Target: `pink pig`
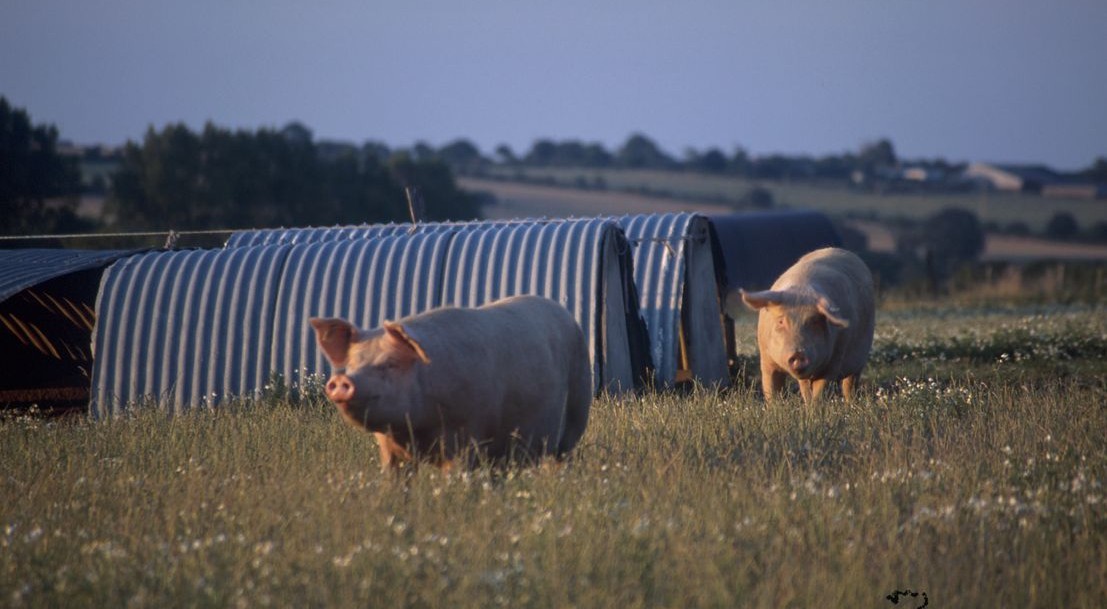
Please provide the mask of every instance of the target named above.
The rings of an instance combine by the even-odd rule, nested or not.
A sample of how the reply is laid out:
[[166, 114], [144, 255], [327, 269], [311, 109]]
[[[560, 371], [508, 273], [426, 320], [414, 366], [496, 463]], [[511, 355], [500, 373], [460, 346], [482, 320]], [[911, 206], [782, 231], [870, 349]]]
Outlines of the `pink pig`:
[[[757, 333], [763, 389], [767, 402], [782, 392], [785, 379], [789, 375], [798, 380], [802, 397], [808, 405], [818, 401], [828, 381], [841, 381], [843, 397], [849, 402], [870, 354], [874, 334], [875, 308], [872, 275], [865, 263], [853, 253], [840, 248], [824, 248], [806, 254], [780, 276], [769, 290], [756, 292], [737, 291], [746, 305], [760, 312]], [[728, 309], [734, 318], [737, 301], [733, 293], [728, 299]]]
[[471, 467], [483, 456], [495, 462], [518, 460], [533, 461], [548, 454], [562, 460], [585, 432], [592, 398], [591, 366], [582, 331], [566, 309], [552, 300], [534, 296], [515, 296], [473, 309], [441, 308], [393, 322], [385, 322], [382, 328], [364, 331], [340, 319], [310, 319], [319, 345], [335, 369], [324, 390], [347, 423], [374, 433], [385, 471], [414, 459], [427, 460], [448, 471], [460, 457]]

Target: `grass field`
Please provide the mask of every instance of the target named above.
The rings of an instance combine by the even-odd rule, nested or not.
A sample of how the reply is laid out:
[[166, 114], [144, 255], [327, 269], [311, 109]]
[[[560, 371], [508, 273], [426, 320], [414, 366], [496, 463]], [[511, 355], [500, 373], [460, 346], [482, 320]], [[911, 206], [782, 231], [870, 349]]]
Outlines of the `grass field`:
[[836, 216], [849, 216], [886, 220], [899, 217], [921, 220], [947, 207], [958, 207], [974, 212], [983, 223], [993, 222], [1003, 227], [1017, 221], [1026, 223], [1032, 231], [1041, 232], [1054, 214], [1060, 211], [1071, 213], [1082, 229], [1089, 229], [1098, 222], [1107, 222], [1107, 203], [1095, 200], [1045, 198], [1031, 194], [989, 193], [935, 194], [873, 194], [838, 185], [780, 181], [753, 181], [731, 176], [715, 176], [693, 172], [605, 169], [555, 168], [494, 168], [487, 176], [514, 180], [522, 177], [534, 182], [570, 187], [603, 185], [603, 189], [616, 192], [683, 199], [702, 205], [727, 206], [741, 199], [751, 187], [758, 186], [769, 189], [778, 205], [818, 210]]
[[[882, 307], [868, 381], [858, 402], [805, 410], [795, 399], [766, 410], [753, 386], [753, 356], [742, 356], [738, 387], [722, 392], [702, 390], [601, 398], [595, 403], [589, 431], [568, 467], [501, 472], [478, 471], [444, 476], [425, 467], [403, 482], [381, 476], [371, 438], [341, 424], [336, 413], [316, 397], [295, 402], [275, 397], [170, 419], [149, 411], [104, 422], [8, 415], [0, 424], [0, 607], [222, 607], [287, 606], [382, 607], [913, 607], [928, 602], [930, 607], [1102, 607], [1107, 595], [1107, 317], [1099, 306], [945, 306], [902, 304]], [[752, 353], [753, 315], [739, 320], [743, 354]], [[893, 605], [887, 596], [908, 590], [920, 594]]]

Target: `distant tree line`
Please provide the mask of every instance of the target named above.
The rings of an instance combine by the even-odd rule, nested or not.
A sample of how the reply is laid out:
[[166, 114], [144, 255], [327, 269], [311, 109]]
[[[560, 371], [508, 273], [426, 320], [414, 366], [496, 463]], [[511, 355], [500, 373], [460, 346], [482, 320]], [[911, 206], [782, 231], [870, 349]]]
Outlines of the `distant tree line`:
[[50, 125], [33, 125], [27, 111], [12, 107], [6, 98], [0, 96], [0, 234], [25, 234], [35, 232], [65, 232], [80, 230], [84, 226], [75, 213], [80, 186], [80, 176], [76, 159], [64, 157], [58, 153], [58, 130]]
[[[78, 218], [75, 211], [80, 193], [104, 196], [110, 228], [166, 230], [317, 225], [408, 220], [406, 187], [417, 187], [423, 203], [423, 220], [478, 218], [482, 197], [458, 189], [455, 174], [480, 175], [494, 167], [550, 167], [651, 169], [737, 176], [757, 181], [794, 180], [862, 181], [867, 186], [886, 187], [892, 168], [909, 165], [935, 170], [934, 174], [955, 175], [963, 166], [940, 159], [906, 162], [899, 158], [891, 141], [882, 139], [862, 145], [857, 152], [821, 156], [789, 155], [752, 156], [739, 146], [727, 153], [718, 148], [688, 149], [678, 160], [644, 134], [634, 133], [612, 152], [596, 141], [538, 139], [522, 154], [501, 143], [490, 158], [468, 139], [457, 139], [437, 149], [421, 141], [410, 148], [393, 149], [374, 140], [360, 144], [315, 140], [310, 130], [295, 121], [282, 128], [233, 131], [208, 123], [198, 134], [182, 123], [148, 129], [142, 142], [129, 142], [121, 149], [87, 148], [79, 158], [61, 150], [56, 127], [32, 124], [28, 114], [0, 96], [0, 231], [7, 234], [83, 232], [96, 228], [90, 220]], [[1072, 216], [1059, 211], [1044, 233], [1053, 238], [1107, 239], [1107, 227], [1101, 223], [1082, 231]], [[743, 210], [773, 207], [772, 191], [756, 183], [739, 202]], [[1100, 158], [1077, 175], [1092, 182], [1107, 183], [1107, 158]], [[1017, 223], [1007, 226], [986, 226], [987, 230], [1029, 235], [1029, 227]], [[589, 188], [605, 188], [602, 176], [578, 185]]]
[[279, 130], [231, 131], [208, 123], [199, 134], [180, 124], [148, 130], [142, 143], [127, 143], [106, 200], [106, 210], [116, 226], [132, 229], [187, 229], [297, 226], [406, 221], [409, 217], [405, 188], [414, 186], [423, 200], [425, 216], [420, 220], [469, 219], [479, 217], [479, 198], [458, 189], [451, 169], [442, 161], [430, 155], [417, 155], [407, 151], [391, 151], [385, 146], [371, 142], [359, 147], [350, 144], [316, 143], [307, 127], [294, 122]]
[[[700, 150], [688, 148], [681, 159], [671, 155], [646, 135], [634, 133], [614, 151], [608, 151], [601, 143], [566, 140], [537, 139], [526, 153], [518, 154], [505, 144], [497, 146], [492, 157], [485, 157], [471, 141], [461, 139], [448, 143], [436, 152], [437, 156], [462, 173], [473, 173], [494, 165], [534, 167], [568, 167], [683, 170], [712, 174], [723, 174], [755, 179], [817, 179], [850, 180], [857, 171], [867, 175], [879, 175], [883, 169], [897, 166], [900, 162], [891, 140], [882, 139], [863, 145], [859, 151], [818, 157], [803, 155], [788, 156], [780, 154], [753, 156], [739, 146], [728, 153], [716, 147]], [[952, 173], [963, 166], [937, 159], [912, 163]]]

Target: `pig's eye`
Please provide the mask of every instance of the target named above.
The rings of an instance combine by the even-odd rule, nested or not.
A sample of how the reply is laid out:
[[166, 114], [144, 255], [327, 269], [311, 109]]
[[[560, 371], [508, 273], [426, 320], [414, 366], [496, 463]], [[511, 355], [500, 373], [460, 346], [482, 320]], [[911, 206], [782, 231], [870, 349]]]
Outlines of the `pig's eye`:
[[784, 328], [786, 325], [786, 321], [784, 317], [778, 317], [776, 320], [776, 327], [779, 328]]

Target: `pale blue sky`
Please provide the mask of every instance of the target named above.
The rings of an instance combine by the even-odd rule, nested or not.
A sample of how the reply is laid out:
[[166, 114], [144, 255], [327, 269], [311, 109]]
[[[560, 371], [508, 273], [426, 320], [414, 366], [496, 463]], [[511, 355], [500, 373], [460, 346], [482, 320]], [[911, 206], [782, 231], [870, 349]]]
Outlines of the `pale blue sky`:
[[114, 143], [140, 139], [147, 127], [182, 121], [198, 129], [206, 120], [231, 128], [277, 127], [298, 119], [323, 138], [406, 146], [420, 140], [438, 146], [461, 136], [489, 152], [503, 142], [524, 153], [537, 138], [596, 140], [613, 150], [633, 132], [643, 132], [676, 156], [689, 147], [745, 148], [752, 153], [841, 153], [883, 136], [892, 140], [902, 158], [943, 157], [954, 161], [1045, 162], [1062, 169], [1083, 168], [1107, 153], [1107, 0], [689, 0], [679, 1], [485, 0], [321, 1], [199, 0], [168, 3], [148, 0], [0, 0], [0, 93], [39, 122], [56, 123], [63, 137], [80, 143]]

